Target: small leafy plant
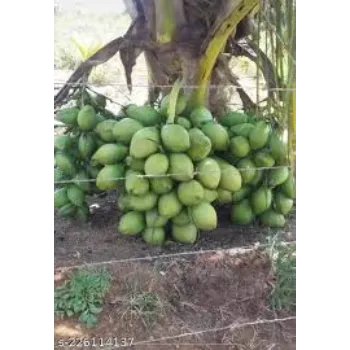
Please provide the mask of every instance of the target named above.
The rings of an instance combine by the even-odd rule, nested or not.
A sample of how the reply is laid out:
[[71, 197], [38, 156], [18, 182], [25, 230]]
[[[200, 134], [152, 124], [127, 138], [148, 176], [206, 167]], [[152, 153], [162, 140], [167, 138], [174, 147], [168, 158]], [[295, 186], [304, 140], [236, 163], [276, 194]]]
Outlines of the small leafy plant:
[[63, 285], [55, 288], [54, 301], [55, 314], [60, 317], [68, 316], [67, 317], [79, 316], [79, 320], [88, 327], [93, 327], [97, 322], [97, 315], [103, 310], [103, 301], [104, 297], [108, 291], [110, 286], [111, 275], [107, 270], [103, 269], [104, 270], [97, 271], [79, 270], [72, 274], [71, 278]]
[[98, 51], [102, 46], [100, 43], [94, 43], [89, 45], [78, 41], [78, 40], [73, 37], [71, 39], [73, 43], [78, 50], [80, 58], [80, 61], [83, 62], [85, 61]]

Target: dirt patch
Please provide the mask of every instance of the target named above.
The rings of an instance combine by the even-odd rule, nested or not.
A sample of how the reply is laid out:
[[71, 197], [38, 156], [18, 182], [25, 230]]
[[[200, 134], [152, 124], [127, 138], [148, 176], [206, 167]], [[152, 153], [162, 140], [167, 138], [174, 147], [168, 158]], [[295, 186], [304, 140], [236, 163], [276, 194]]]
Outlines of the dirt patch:
[[[57, 350], [59, 340], [73, 338], [120, 338], [133, 339], [133, 349], [214, 349], [276, 349], [287, 350], [295, 349], [295, 321], [254, 324], [258, 320], [269, 320], [295, 315], [295, 309], [276, 314], [269, 309], [268, 297], [273, 277], [269, 260], [263, 253], [252, 252], [242, 256], [232, 256], [223, 253], [205, 254], [191, 258], [164, 262], [149, 263], [117, 264], [109, 267], [113, 276], [112, 287], [106, 301], [104, 309], [100, 316], [98, 326], [92, 329], [86, 329], [75, 320], [55, 320], [55, 342]], [[144, 315], [130, 311], [130, 301], [133, 297], [134, 293], [151, 293], [159, 301], [150, 321], [145, 321]], [[65, 277], [61, 275], [56, 277], [56, 284], [62, 283]], [[67, 349], [80, 348], [66, 346]], [[239, 326], [245, 323], [252, 323], [244, 326]], [[108, 350], [114, 347], [103, 347]], [[211, 329], [219, 329], [215, 331], [207, 331]]]
[[[89, 202], [93, 207], [92, 219], [89, 223], [81, 225], [75, 222], [55, 216], [55, 267], [69, 266], [77, 264], [146, 257], [151, 256], [222, 248], [223, 249], [249, 245], [259, 242], [265, 242], [269, 230], [258, 226], [241, 227], [233, 226], [229, 220], [229, 208], [221, 208], [218, 213], [219, 221], [219, 226], [214, 232], [203, 233], [198, 243], [192, 246], [185, 246], [174, 243], [170, 243], [162, 247], [149, 247], [139, 238], [124, 237], [117, 232], [117, 224], [120, 214], [117, 209], [115, 195], [111, 194], [106, 197], [93, 199]], [[291, 216], [289, 224], [284, 230], [284, 239], [289, 240], [295, 240], [295, 217]]]
[[[295, 349], [295, 321], [254, 324], [258, 320], [271, 320], [295, 315], [295, 310], [281, 313], [273, 313], [269, 307], [268, 298], [273, 281], [270, 262], [260, 250], [233, 256], [221, 249], [245, 246], [260, 242], [265, 243], [269, 230], [256, 226], [238, 228], [229, 223], [229, 208], [221, 208], [218, 214], [220, 219], [218, 229], [212, 232], [202, 234], [200, 241], [194, 246], [184, 246], [173, 243], [160, 247], [149, 247], [139, 238], [124, 237], [115, 230], [120, 214], [116, 208], [114, 193], [102, 198], [97, 197], [90, 201], [93, 211], [91, 221], [83, 225], [55, 217], [55, 267], [69, 266], [87, 263], [138, 258], [175, 253], [173, 257], [165, 259], [156, 259], [152, 261], [134, 261], [107, 265], [113, 276], [112, 285], [97, 327], [88, 330], [76, 320], [55, 320], [55, 344], [57, 349], [81, 349], [81, 346], [58, 346], [60, 340], [79, 339], [102, 339], [120, 343], [125, 339], [127, 344], [133, 339], [133, 349], [148, 350], [193, 349], [268, 350], [266, 349], [289, 350]], [[150, 320], [146, 321], [143, 316], [130, 309], [131, 301], [135, 293], [150, 293], [158, 298], [159, 304]], [[295, 219], [292, 215], [288, 227], [283, 231], [285, 240], [295, 240]], [[68, 274], [61, 269], [57, 269], [55, 275], [55, 285], [62, 284]], [[215, 250], [218, 251], [193, 255], [177, 255], [185, 252]], [[102, 349], [111, 350], [117, 347], [108, 347], [108, 342]]]

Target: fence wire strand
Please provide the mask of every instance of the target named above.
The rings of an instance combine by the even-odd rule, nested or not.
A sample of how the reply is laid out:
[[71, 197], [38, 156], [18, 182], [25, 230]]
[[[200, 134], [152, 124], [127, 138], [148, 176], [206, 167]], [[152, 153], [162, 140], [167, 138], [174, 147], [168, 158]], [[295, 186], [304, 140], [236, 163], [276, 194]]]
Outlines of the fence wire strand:
[[[248, 86], [237, 86], [233, 84], [229, 84], [211, 85], [210, 84], [206, 86], [210, 89], [216, 89], [226, 87], [233, 87], [237, 89], [243, 89], [241, 90], [252, 88], [256, 89], [256, 85]], [[157, 88], [170, 88], [174, 87], [171, 85], [147, 84], [132, 84], [132, 87], [141, 88], [150, 88], [148, 87]], [[125, 83], [105, 83], [103, 84], [88, 84], [97, 87], [103, 87], [114, 86], [123, 87], [127, 88], [129, 86]], [[82, 82], [77, 82], [73, 83], [65, 82], [54, 82], [54, 86], [62, 86], [66, 85], [77, 86], [82, 86], [85, 84]], [[270, 91], [295, 91], [295, 88], [271, 88]], [[189, 88], [199, 88], [201, 85], [186, 85], [182, 87]]]
[[[60, 271], [65, 272], [76, 269], [91, 268], [102, 266], [118, 264], [130, 263], [141, 262], [150, 262], [154, 260], [170, 259], [171, 258], [188, 256], [209, 254], [222, 253], [226, 253], [233, 256], [249, 252], [256, 250], [270, 247], [270, 244], [262, 244], [258, 242], [252, 245], [232, 248], [222, 249], [216, 249], [182, 252], [150, 256], [134, 258], [120, 259], [111, 260], [107, 261], [97, 262], [78, 264], [69, 266], [61, 266], [55, 267], [55, 271]], [[297, 241], [288, 241], [279, 243], [280, 245], [284, 246], [295, 245]]]
[[[131, 347], [138, 345], [144, 345], [151, 344], [154, 346], [192, 346], [198, 346], [198, 343], [164, 343], [158, 344], [161, 342], [179, 339], [192, 336], [196, 336], [204, 334], [225, 331], [233, 331], [250, 326], [256, 326], [268, 324], [272, 324], [285, 322], [292, 321], [296, 320], [296, 316], [289, 316], [289, 317], [269, 319], [258, 319], [254, 321], [251, 321], [240, 323], [235, 322], [223, 327], [210, 328], [189, 332], [184, 333], [172, 336], [169, 336], [146, 340], [140, 341], [134, 341], [126, 347]], [[202, 345], [214, 345], [227, 346], [231, 346], [234, 344], [211, 344], [205, 343]], [[105, 350], [110, 350], [115, 349], [112, 347]]]
[[[177, 176], [183, 176], [185, 173], [168, 173], [170, 174], [158, 175], [136, 174], [132, 174], [137, 178], [144, 179], [144, 178], [148, 179], [152, 179], [167, 178]], [[56, 185], [62, 184], [79, 183], [83, 183], [96, 182], [96, 179], [72, 179], [70, 180], [62, 180], [53, 182]], [[270, 170], [275, 169], [286, 168], [290, 169], [292, 167], [286, 164], [285, 166], [265, 167], [243, 168], [239, 168], [239, 171], [247, 171]], [[216, 174], [220, 174], [231, 171], [233, 169], [229, 168], [224, 170], [216, 171], [193, 171], [193, 176], [201, 175]], [[108, 178], [103, 181], [123, 181], [128, 178], [124, 176], [125, 177]]]

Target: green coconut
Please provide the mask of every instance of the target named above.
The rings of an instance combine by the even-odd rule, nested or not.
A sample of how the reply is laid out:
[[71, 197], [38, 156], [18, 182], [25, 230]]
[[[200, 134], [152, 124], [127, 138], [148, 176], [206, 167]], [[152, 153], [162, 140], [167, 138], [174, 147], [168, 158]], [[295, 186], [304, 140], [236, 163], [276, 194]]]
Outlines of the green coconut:
[[177, 154], [171, 154], [169, 158], [170, 162], [170, 166], [168, 172], [174, 180], [182, 182], [190, 181], [194, 176], [194, 166], [191, 159], [185, 154], [179, 153], [175, 153]]
[[60, 208], [58, 212], [58, 215], [62, 217], [71, 217], [75, 215], [77, 208], [78, 207], [71, 203], [68, 203]]
[[254, 187], [259, 187], [263, 181], [264, 180], [266, 171], [261, 169], [256, 169], [256, 173], [254, 179], [250, 181], [249, 185], [253, 186]]
[[266, 226], [273, 228], [282, 228], [285, 226], [286, 222], [285, 217], [281, 214], [272, 209], [270, 209], [266, 211], [260, 216], [261, 223]]
[[267, 143], [269, 138], [270, 132], [270, 126], [263, 121], [259, 121], [251, 131], [249, 135], [249, 141], [251, 149], [254, 150], [260, 149], [264, 147]]
[[278, 168], [272, 169], [268, 171], [268, 183], [270, 187], [274, 188], [274, 187], [282, 185], [285, 181], [286, 182], [289, 176], [289, 171], [288, 167], [282, 167]]
[[169, 177], [161, 177], [159, 178], [152, 178], [148, 181], [150, 181], [152, 191], [157, 194], [162, 195], [160, 194], [165, 194], [171, 192], [175, 185], [173, 179]]
[[161, 139], [164, 146], [168, 151], [175, 152], [186, 152], [190, 147], [190, 140], [188, 132], [185, 128], [180, 125], [174, 124], [167, 124], [162, 127], [161, 132]]
[[216, 201], [217, 204], [222, 205], [232, 203], [232, 192], [219, 188], [217, 189], [218, 197]]
[[79, 153], [83, 159], [90, 159], [92, 155], [95, 151], [97, 147], [97, 145], [95, 139], [91, 133], [85, 133], [81, 135], [80, 135], [78, 143], [78, 149]]
[[115, 141], [115, 137], [113, 133], [114, 126], [118, 123], [117, 122], [116, 120], [105, 120], [105, 121], [98, 123], [95, 128], [95, 132], [101, 140], [105, 141], [106, 142], [111, 142]]
[[124, 118], [115, 124], [112, 131], [115, 140], [124, 144], [129, 145], [135, 133], [143, 128], [142, 124], [136, 120], [129, 118]]
[[210, 203], [214, 202], [218, 197], [218, 192], [217, 190], [213, 190], [204, 188], [203, 202], [204, 201]]
[[119, 208], [122, 212], [126, 212], [131, 211], [130, 200], [130, 196], [126, 194], [123, 194], [118, 197], [117, 204], [118, 210]]
[[118, 227], [118, 230], [121, 234], [129, 236], [137, 235], [141, 233], [145, 228], [145, 218], [143, 213], [136, 211], [132, 211], [123, 215], [120, 219]]
[[60, 169], [56, 168], [54, 170], [54, 178], [55, 186], [57, 182], [60, 182], [64, 180], [65, 179], [65, 175], [62, 173]]
[[91, 188], [91, 184], [90, 179], [86, 171], [82, 170], [80, 170], [73, 179], [75, 184], [76, 185], [81, 188], [84, 192], [90, 192]]
[[122, 164], [118, 164], [116, 165], [107, 165], [102, 168], [97, 175], [96, 180], [96, 184], [97, 188], [103, 191], [112, 190], [117, 188], [118, 187], [118, 183], [124, 176], [125, 168]]
[[242, 182], [244, 185], [249, 184], [253, 181], [256, 175], [256, 166], [252, 160], [248, 158], [245, 158], [240, 160], [237, 164], [237, 168], [238, 168], [242, 178]]
[[105, 144], [98, 149], [94, 154], [91, 159], [91, 164], [94, 165], [100, 164], [103, 165], [112, 165], [117, 163], [125, 159], [128, 153], [128, 149], [125, 145], [119, 144], [109, 143], [111, 144]]
[[175, 191], [169, 193], [161, 195], [158, 202], [158, 211], [160, 215], [168, 218], [172, 218], [176, 216], [180, 213], [182, 209], [182, 205]]
[[137, 159], [130, 156], [127, 156], [125, 160], [126, 165], [131, 169], [135, 171], [139, 171], [143, 172], [144, 170], [145, 164], [145, 160], [143, 159]]
[[179, 116], [181, 117], [177, 117], [175, 121], [176, 123], [176, 124], [180, 125], [186, 129], [186, 130], [190, 130], [192, 126], [192, 125], [189, 119]]
[[276, 192], [278, 193], [274, 193], [273, 204], [273, 208], [278, 212], [284, 215], [287, 215], [292, 210], [294, 202], [293, 199], [290, 198], [283, 193], [281, 192]]
[[146, 212], [145, 216], [146, 220], [146, 224], [148, 228], [160, 228], [164, 227], [167, 223], [169, 219], [166, 217], [162, 216], [158, 213], [157, 209], [153, 209], [153, 210]]
[[218, 151], [225, 151], [228, 149], [229, 143], [229, 136], [227, 131], [225, 127], [224, 127], [218, 123], [214, 122], [210, 122], [203, 125], [201, 129], [206, 136], [211, 140], [212, 148], [213, 150]]
[[234, 111], [227, 113], [227, 114], [219, 119], [219, 121], [223, 126], [228, 127], [232, 127], [232, 126], [240, 124], [245, 123], [248, 121], [248, 117], [246, 114], [239, 112], [233, 112]]
[[188, 210], [186, 209], [182, 209], [180, 213], [176, 216], [172, 218], [173, 225], [174, 224], [178, 226], [182, 226], [190, 224], [192, 222], [190, 217], [188, 214]]
[[219, 185], [220, 188], [231, 192], [235, 192], [239, 190], [242, 186], [242, 177], [240, 173], [237, 168], [225, 162], [221, 162], [221, 164], [219, 163], [221, 170], [221, 176], [220, 180]]
[[138, 211], [143, 212], [149, 211], [156, 207], [158, 199], [158, 197], [155, 193], [151, 192], [147, 192], [147, 193], [141, 196], [134, 196], [130, 195], [130, 205], [131, 209]]
[[253, 211], [255, 215], [259, 215], [261, 214], [270, 208], [272, 203], [272, 190], [263, 185], [258, 189], [252, 193], [251, 198], [251, 203]]
[[200, 127], [209, 122], [213, 121], [214, 118], [213, 117], [211, 111], [204, 107], [199, 107], [197, 108], [196, 108], [191, 112], [190, 119], [194, 127]]
[[135, 196], [142, 196], [146, 194], [149, 190], [150, 186], [148, 179], [144, 177], [143, 173], [130, 170], [126, 173], [125, 188], [128, 194]]
[[217, 161], [212, 158], [207, 158], [203, 160], [197, 165], [197, 172], [196, 179], [205, 187], [209, 189], [216, 189], [219, 185], [221, 177], [221, 169]]
[[134, 134], [131, 140], [130, 149], [130, 155], [137, 159], [143, 159], [148, 157], [152, 154], [157, 153], [160, 143], [160, 134], [158, 128], [154, 127], [147, 127], [142, 129], [141, 129]]
[[196, 204], [200, 203], [204, 196], [204, 191], [203, 187], [199, 182], [195, 180], [190, 181], [179, 184], [177, 192], [178, 196], [179, 199], [182, 204], [186, 206], [192, 206]]
[[190, 216], [197, 229], [201, 230], [206, 231], [214, 230], [217, 226], [217, 214], [214, 207], [210, 204], [206, 202], [202, 202], [190, 208]]
[[212, 146], [210, 139], [210, 138], [205, 135], [200, 129], [196, 128], [192, 128], [189, 132], [190, 142], [190, 149], [188, 150], [188, 154], [192, 160], [196, 162], [204, 159], [210, 154]]
[[246, 138], [250, 138], [249, 137], [250, 132], [254, 129], [254, 125], [249, 123], [243, 123], [241, 124], [235, 125], [230, 128], [230, 132], [235, 136], [242, 136]]
[[143, 238], [146, 243], [150, 245], [160, 245], [164, 244], [166, 235], [165, 230], [162, 228], [147, 228], [143, 231], [142, 236]]
[[245, 225], [252, 224], [254, 220], [255, 216], [250, 203], [248, 199], [244, 199], [244, 200], [240, 202], [233, 205], [231, 210], [231, 214], [230, 216], [231, 220], [234, 224]]
[[54, 150], [57, 151], [63, 151], [68, 149], [72, 147], [73, 143], [73, 141], [70, 135], [55, 135], [54, 138]]
[[248, 155], [250, 151], [250, 146], [248, 141], [245, 137], [241, 136], [236, 136], [230, 139], [230, 149], [233, 156], [238, 158], [242, 158]]
[[67, 190], [66, 188], [62, 188], [57, 190], [54, 192], [54, 207], [56, 208], [60, 208], [70, 203], [70, 201], [67, 195]]
[[240, 190], [237, 191], [232, 194], [232, 201], [233, 203], [237, 203], [243, 200], [244, 199], [248, 198], [252, 191], [252, 189], [250, 186], [246, 185], [243, 185]]
[[88, 105], [86, 105], [78, 112], [77, 122], [80, 129], [80, 130], [85, 131], [90, 131], [94, 129], [98, 121], [95, 110], [92, 106]]
[[125, 112], [127, 116], [137, 121], [143, 125], [147, 127], [150, 126], [158, 125], [161, 121], [161, 117], [159, 113], [153, 108], [152, 107], [147, 105], [143, 106], [130, 105], [126, 108]]
[[169, 160], [168, 158], [165, 154], [157, 153], [148, 157], [145, 163], [144, 169], [146, 175], [153, 176], [165, 175], [167, 172], [169, 168]]
[[66, 154], [62, 153], [56, 153], [55, 156], [55, 163], [56, 165], [64, 175], [70, 176], [74, 176], [76, 172], [76, 169], [73, 158], [70, 156]]
[[265, 150], [264, 150], [257, 152], [254, 156], [254, 163], [255, 163], [257, 167], [273, 167], [275, 164], [275, 159], [271, 156], [269, 152]]
[[282, 137], [273, 132], [270, 138], [269, 142], [269, 146], [272, 157], [276, 160], [278, 164], [285, 164], [288, 158], [288, 148], [287, 143], [283, 141]]
[[56, 119], [64, 124], [72, 126], [77, 124], [77, 120], [79, 112], [79, 109], [76, 107], [67, 107], [69, 108], [64, 108], [56, 112]]
[[172, 225], [172, 237], [176, 242], [184, 244], [193, 244], [196, 242], [198, 234], [197, 228], [194, 224], [190, 223], [186, 225], [179, 226], [175, 224]]
[[287, 179], [283, 184], [278, 187], [278, 189], [288, 197], [294, 199], [296, 196], [296, 187], [295, 180], [291, 172], [290, 171]]
[[85, 200], [85, 194], [83, 190], [78, 186], [74, 184], [67, 186], [67, 196], [71, 203], [78, 207], [83, 205]]

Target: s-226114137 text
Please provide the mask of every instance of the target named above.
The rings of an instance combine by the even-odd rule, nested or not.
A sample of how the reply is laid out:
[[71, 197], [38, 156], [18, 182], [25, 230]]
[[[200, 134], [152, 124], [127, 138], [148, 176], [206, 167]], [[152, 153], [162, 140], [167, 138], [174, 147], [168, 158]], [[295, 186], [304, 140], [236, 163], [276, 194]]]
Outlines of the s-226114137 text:
[[103, 348], [104, 347], [112, 347], [117, 348], [128, 347], [133, 345], [133, 338], [121, 337], [111, 337], [107, 338], [94, 337], [90, 338], [78, 338], [58, 339], [56, 343], [57, 347], [72, 347], [76, 348], [95, 347]]

